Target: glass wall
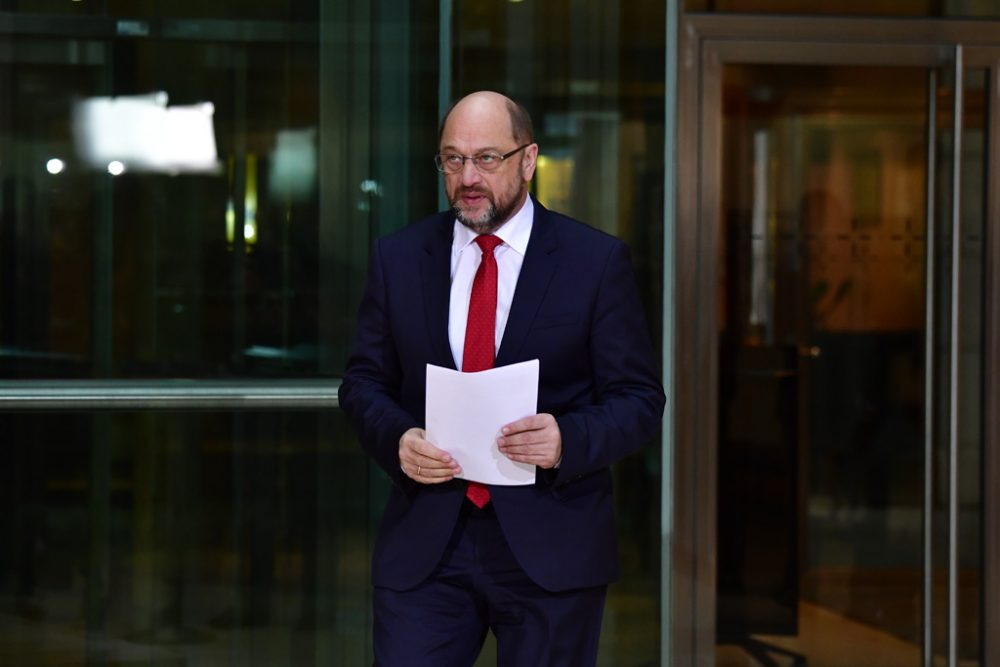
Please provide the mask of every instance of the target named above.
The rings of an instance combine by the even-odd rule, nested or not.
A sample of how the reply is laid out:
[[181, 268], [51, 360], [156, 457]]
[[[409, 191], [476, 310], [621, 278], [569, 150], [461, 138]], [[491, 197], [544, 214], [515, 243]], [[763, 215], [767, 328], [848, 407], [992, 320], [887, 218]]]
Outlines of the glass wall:
[[[656, 1], [613, 6], [591, 0], [480, 4], [420, 1], [271, 0], [211, 2], [0, 0], [0, 380], [7, 391], [19, 382], [169, 380], [247, 381], [337, 379], [345, 361], [372, 240], [438, 208], [441, 186], [433, 161], [442, 102], [479, 88], [498, 89], [525, 103], [534, 118], [541, 156], [533, 190], [542, 202], [629, 241], [654, 337], [661, 331], [664, 74], [664, 6]], [[365, 664], [370, 661], [368, 566], [370, 540], [387, 491], [387, 481], [365, 458], [339, 412], [293, 409], [279, 412], [52, 412], [0, 416], [0, 664], [103, 663]], [[650, 664], [659, 656], [659, 449], [653, 446], [616, 468], [624, 579], [611, 590], [601, 647], [602, 665]]]
[[752, 634], [800, 636], [799, 648], [812, 663], [825, 664], [805, 638], [825, 632], [847, 634], [848, 627], [830, 628], [825, 613], [856, 620], [912, 642], [910, 655], [889, 657], [889, 664], [915, 665], [919, 662], [922, 505], [922, 398], [925, 226], [924, 221], [927, 75], [922, 68], [775, 67], [731, 66], [725, 70], [727, 172], [725, 284], [720, 407], [720, 506], [719, 549], [720, 641]]
[[[984, 251], [986, 72], [975, 68], [965, 72], [960, 193], [952, 193], [954, 91], [944, 73], [925, 67], [726, 64], [723, 70], [723, 209], [720, 278], [719, 474], [717, 664], [734, 667], [770, 655], [804, 658], [811, 665], [920, 665], [953, 652], [964, 666], [984, 664], [981, 632], [983, 571], [982, 403]], [[955, 637], [948, 636], [950, 566], [954, 566], [957, 623]], [[956, 195], [962, 212], [959, 236], [953, 234], [951, 211]], [[953, 330], [953, 295], [959, 294], [960, 327]], [[957, 423], [955, 449], [949, 429]]]
[[370, 480], [367, 463], [339, 413], [296, 412], [224, 413], [7, 414], [0, 417], [5, 446], [0, 451], [0, 514], [4, 538], [0, 545], [0, 664], [364, 664], [367, 659], [367, 553], [377, 480]]

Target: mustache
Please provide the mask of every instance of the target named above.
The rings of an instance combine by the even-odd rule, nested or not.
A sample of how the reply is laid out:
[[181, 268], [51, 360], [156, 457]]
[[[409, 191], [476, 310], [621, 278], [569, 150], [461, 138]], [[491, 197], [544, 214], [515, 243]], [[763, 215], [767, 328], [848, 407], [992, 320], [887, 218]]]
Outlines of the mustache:
[[472, 187], [462, 187], [455, 192], [455, 200], [466, 194], [478, 194], [489, 198], [491, 194], [487, 188], [474, 186]]

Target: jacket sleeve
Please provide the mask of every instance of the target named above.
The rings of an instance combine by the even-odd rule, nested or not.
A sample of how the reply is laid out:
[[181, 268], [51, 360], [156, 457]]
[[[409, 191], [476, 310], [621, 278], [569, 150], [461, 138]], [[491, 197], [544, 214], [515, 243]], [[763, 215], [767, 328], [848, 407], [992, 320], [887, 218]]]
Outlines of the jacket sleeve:
[[561, 433], [563, 457], [553, 483], [557, 485], [574, 481], [605, 468], [641, 448], [655, 435], [660, 427], [665, 401], [659, 369], [652, 347], [631, 265], [630, 253], [625, 243], [617, 242], [608, 256], [598, 288], [590, 326], [589, 353], [593, 376], [593, 403], [556, 416]]
[[400, 406], [401, 369], [387, 307], [388, 295], [379, 241], [373, 247], [366, 287], [359, 309], [355, 339], [339, 391], [340, 406], [358, 430], [362, 447], [396, 484], [404, 483], [410, 479], [401, 471], [398, 452], [399, 440], [405, 431], [421, 423]]

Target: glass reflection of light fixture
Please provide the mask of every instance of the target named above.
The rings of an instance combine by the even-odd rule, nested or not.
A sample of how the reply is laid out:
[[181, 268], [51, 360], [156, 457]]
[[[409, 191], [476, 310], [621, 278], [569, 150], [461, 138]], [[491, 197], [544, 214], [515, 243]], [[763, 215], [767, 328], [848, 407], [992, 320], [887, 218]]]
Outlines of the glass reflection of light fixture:
[[770, 132], [766, 130], [756, 130], [753, 137], [753, 201], [751, 221], [751, 277], [750, 310], [748, 314], [751, 341], [758, 344], [763, 343], [770, 344], [772, 336], [773, 286], [771, 278], [771, 243], [773, 224], [773, 208], [770, 204]]
[[162, 91], [146, 95], [86, 98], [75, 102], [73, 109], [73, 130], [80, 161], [88, 167], [102, 169], [114, 161], [126, 164], [130, 171], [176, 174], [185, 173], [215, 174], [219, 171], [213, 122], [214, 104], [206, 102], [185, 106], [168, 106], [168, 94]]
[[569, 210], [574, 161], [572, 155], [568, 152], [564, 155], [560, 155], [551, 153], [543, 155], [539, 154], [536, 161], [536, 173], [535, 178], [536, 190], [535, 194], [539, 201], [548, 208], [556, 210]]
[[276, 135], [274, 148], [269, 162], [270, 166], [267, 183], [272, 200], [279, 198], [289, 201], [307, 200], [316, 188], [318, 167], [316, 143], [316, 128], [278, 130]]
[[231, 195], [227, 200], [225, 217], [226, 229], [226, 238], [227, 244], [231, 249], [235, 236], [235, 207]]
[[[245, 176], [243, 220], [242, 229], [245, 247], [249, 250], [257, 243], [258, 237], [257, 211], [258, 205], [258, 164], [256, 155], [248, 154], [245, 159]], [[237, 224], [236, 219], [235, 203], [232, 196], [234, 169], [234, 159], [231, 155], [227, 160], [227, 171], [230, 195], [226, 202], [225, 221], [225, 230], [227, 245], [231, 250], [234, 243]]]
[[251, 246], [257, 243], [257, 207], [258, 203], [257, 192], [257, 159], [255, 155], [249, 153], [246, 157], [246, 177], [244, 211], [244, 239], [247, 246]]

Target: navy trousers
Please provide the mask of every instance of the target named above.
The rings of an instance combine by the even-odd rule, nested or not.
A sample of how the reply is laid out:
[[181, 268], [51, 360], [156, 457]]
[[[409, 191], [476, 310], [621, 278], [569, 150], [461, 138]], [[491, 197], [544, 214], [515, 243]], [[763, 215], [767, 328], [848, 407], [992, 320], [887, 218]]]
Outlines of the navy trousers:
[[497, 636], [497, 666], [582, 667], [595, 664], [607, 586], [552, 593], [539, 587], [526, 576], [509, 549], [491, 504], [480, 510], [466, 500], [443, 559], [430, 578], [412, 590], [398, 591], [376, 587], [374, 593], [374, 647], [376, 667], [468, 667], [476, 661], [489, 629]]

